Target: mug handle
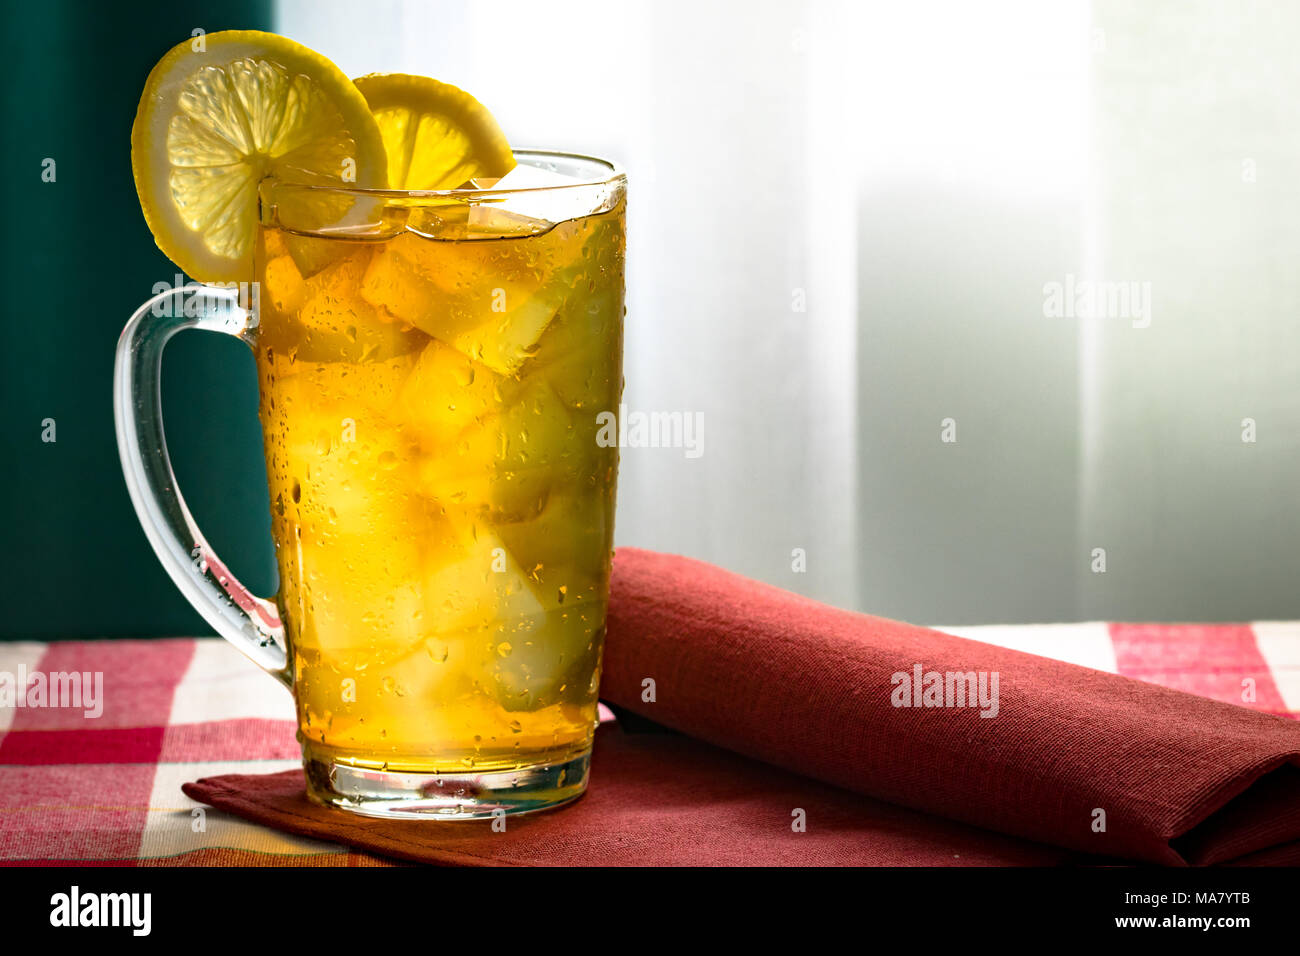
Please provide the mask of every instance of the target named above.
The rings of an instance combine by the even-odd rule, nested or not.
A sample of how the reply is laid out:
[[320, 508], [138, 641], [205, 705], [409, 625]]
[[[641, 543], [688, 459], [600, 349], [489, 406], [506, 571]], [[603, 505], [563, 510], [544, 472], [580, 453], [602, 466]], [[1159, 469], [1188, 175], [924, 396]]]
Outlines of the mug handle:
[[114, 381], [114, 412], [118, 447], [129, 495], [153, 550], [180, 591], [214, 630], [287, 687], [292, 687], [284, 629], [275, 603], [250, 593], [231, 573], [212, 550], [193, 519], [178, 488], [164, 438], [161, 402], [161, 359], [165, 344], [177, 331], [193, 328], [226, 333], [253, 345], [250, 334], [257, 324], [256, 308], [242, 308], [236, 290], [192, 285], [156, 294], [135, 312], [121, 334], [116, 353]]

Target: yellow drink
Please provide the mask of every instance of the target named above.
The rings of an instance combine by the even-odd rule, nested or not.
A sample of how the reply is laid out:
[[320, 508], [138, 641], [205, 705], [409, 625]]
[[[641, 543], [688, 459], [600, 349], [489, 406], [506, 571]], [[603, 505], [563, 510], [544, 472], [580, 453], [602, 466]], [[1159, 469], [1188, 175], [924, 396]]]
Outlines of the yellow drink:
[[261, 311], [255, 341], [280, 587], [278, 601], [287, 636], [306, 764], [393, 772], [426, 774], [490, 772], [558, 762], [588, 752], [594, 725], [612, 543], [617, 449], [597, 444], [597, 414], [618, 408], [621, 391], [624, 225], [622, 202], [616, 208], [553, 225], [467, 205], [386, 210], [405, 225], [381, 238], [333, 238], [288, 230], [271, 216], [260, 228], [256, 259]]
[[[114, 419], [127, 489], [150, 544], [177, 587], [214, 630], [294, 693], [309, 798], [329, 806], [385, 817], [474, 819], [559, 806], [581, 795], [588, 780], [609, 581], [617, 456], [609, 422], [621, 398], [625, 176], [614, 162], [559, 151], [513, 150], [494, 116], [468, 92], [429, 77], [383, 72], [350, 79], [325, 57], [283, 36], [237, 29], [184, 39], [149, 72], [131, 130], [131, 168], [142, 212], [159, 249], [204, 288], [160, 292], [133, 313], [119, 340], [114, 371]], [[273, 600], [251, 594], [215, 554], [184, 503], [168, 458], [160, 411], [162, 348], [177, 331], [193, 328], [235, 336], [255, 349], [280, 587]]]

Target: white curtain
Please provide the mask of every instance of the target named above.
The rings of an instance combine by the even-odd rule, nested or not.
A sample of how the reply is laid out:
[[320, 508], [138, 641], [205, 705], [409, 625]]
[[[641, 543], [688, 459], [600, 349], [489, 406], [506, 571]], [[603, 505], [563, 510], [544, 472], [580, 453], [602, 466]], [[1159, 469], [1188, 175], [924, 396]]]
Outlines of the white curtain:
[[[923, 622], [978, 623], [1125, 617], [1218, 619], [1300, 616], [1292, 582], [1300, 564], [1300, 501], [1293, 491], [1300, 450], [1295, 268], [1300, 196], [1300, 63], [1292, 54], [1300, 7], [1284, 3], [956, 2], [409, 2], [335, 3], [281, 0], [278, 29], [332, 57], [348, 74], [397, 70], [429, 74], [469, 89], [494, 111], [514, 143], [597, 153], [623, 162], [630, 178], [626, 402], [631, 410], [702, 413], [703, 455], [691, 460], [679, 449], [624, 450], [617, 541], [700, 557], [829, 602]], [[1152, 323], [1045, 315], [1046, 288], [1079, 280], [1149, 283]], [[1240, 441], [1244, 418], [1258, 420], [1258, 441]]]
[[834, 13], [847, 14], [851, 5], [668, 3], [282, 3], [278, 6], [278, 29], [329, 56], [351, 75], [380, 71], [425, 73], [466, 88], [492, 109], [513, 143], [594, 153], [625, 164], [630, 184], [625, 400], [629, 410], [699, 413], [703, 420], [702, 454], [694, 459], [673, 448], [623, 449], [619, 494], [617, 542], [688, 554], [840, 604], [855, 604], [855, 329], [856, 323], [854, 151], [841, 74], [849, 65]]

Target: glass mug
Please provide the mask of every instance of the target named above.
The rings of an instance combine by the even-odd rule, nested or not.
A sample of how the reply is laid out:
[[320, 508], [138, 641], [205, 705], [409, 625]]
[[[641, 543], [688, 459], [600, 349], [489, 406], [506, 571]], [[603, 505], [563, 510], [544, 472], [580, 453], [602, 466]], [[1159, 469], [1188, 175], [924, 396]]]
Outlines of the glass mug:
[[[616, 443], [601, 440], [600, 413], [617, 410], [622, 390], [625, 177], [615, 164], [570, 154], [517, 151], [517, 162], [574, 177], [571, 184], [519, 190], [379, 191], [267, 181], [262, 184], [252, 296], [210, 286], [161, 293], [136, 311], [118, 343], [114, 389], [117, 438], [129, 493], [150, 542], [174, 582], [213, 628], [292, 690], [295, 700], [309, 796], [315, 801], [370, 815], [413, 818], [473, 818], [556, 806], [581, 796], [588, 779], [608, 592], [618, 455]], [[279, 587], [274, 600], [250, 595], [211, 550], [177, 490], [163, 435], [160, 390], [161, 351], [172, 334], [189, 327], [226, 332], [255, 350]]]

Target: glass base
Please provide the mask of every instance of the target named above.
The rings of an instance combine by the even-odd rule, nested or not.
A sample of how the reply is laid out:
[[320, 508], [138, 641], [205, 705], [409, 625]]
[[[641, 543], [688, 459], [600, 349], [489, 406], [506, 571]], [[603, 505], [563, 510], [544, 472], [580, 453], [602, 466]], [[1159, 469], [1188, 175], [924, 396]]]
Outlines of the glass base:
[[561, 762], [504, 771], [477, 773], [408, 773], [370, 769], [308, 756], [304, 759], [308, 797], [315, 802], [367, 816], [395, 819], [479, 820], [492, 818], [500, 814], [519, 814], [558, 807], [577, 799], [586, 790], [590, 761], [590, 751]]

